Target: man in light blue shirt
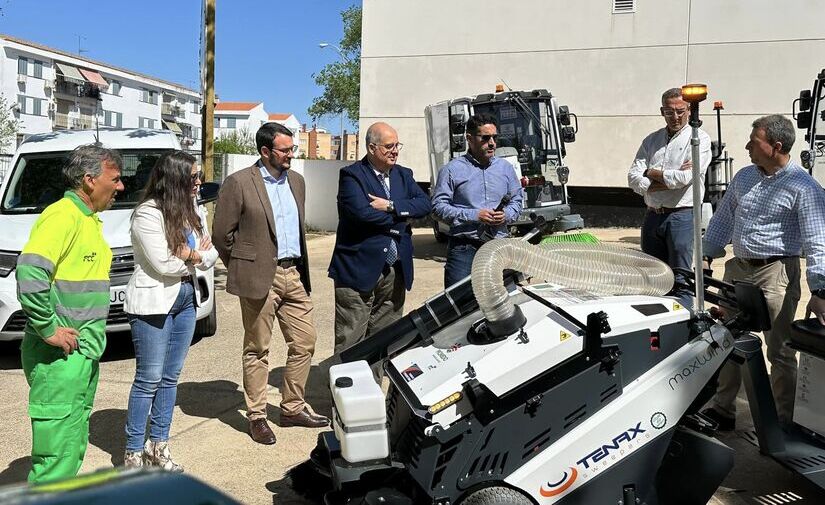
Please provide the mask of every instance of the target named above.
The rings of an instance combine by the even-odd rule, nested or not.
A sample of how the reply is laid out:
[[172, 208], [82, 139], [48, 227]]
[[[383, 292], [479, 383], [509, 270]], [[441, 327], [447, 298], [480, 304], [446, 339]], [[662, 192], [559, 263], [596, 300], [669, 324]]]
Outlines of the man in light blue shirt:
[[[739, 280], [751, 282], [762, 288], [766, 297], [772, 330], [764, 332], [768, 359], [771, 364], [771, 382], [780, 421], [790, 424], [793, 413], [797, 365], [795, 352], [786, 345], [800, 297], [800, 252], [806, 254], [808, 287], [812, 290], [808, 307], [825, 326], [825, 191], [806, 171], [790, 159], [790, 150], [796, 137], [792, 122], [779, 114], [756, 119], [747, 147], [753, 164], [740, 170], [733, 179], [708, 226], [703, 243], [704, 257], [708, 267], [713, 258], [724, 257], [724, 247], [732, 242], [734, 257], [725, 263], [725, 280]], [[705, 413], [719, 422], [721, 429], [734, 429], [735, 399], [741, 383], [740, 366], [728, 363], [721, 371], [716, 395]]]
[[468, 153], [451, 161], [440, 170], [432, 200], [433, 211], [436, 217], [450, 225], [447, 260], [445, 266], [445, 288], [469, 276], [475, 254], [482, 244], [490, 239], [509, 236], [507, 225], [516, 222], [522, 210], [522, 189], [511, 164], [495, 156], [497, 137], [497, 123], [495, 118], [487, 114], [473, 115], [467, 122], [466, 135], [468, 146]]

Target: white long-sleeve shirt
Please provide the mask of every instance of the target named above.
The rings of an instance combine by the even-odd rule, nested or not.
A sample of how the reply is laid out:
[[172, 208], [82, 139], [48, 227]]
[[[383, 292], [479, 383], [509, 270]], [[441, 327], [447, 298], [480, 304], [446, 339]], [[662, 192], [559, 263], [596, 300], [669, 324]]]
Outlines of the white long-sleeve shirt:
[[[684, 162], [691, 159], [691, 148], [690, 143], [691, 127], [687, 125], [669, 140], [667, 130], [663, 128], [652, 133], [644, 139], [628, 172], [628, 185], [635, 192], [643, 196], [647, 206], [654, 208], [666, 208], [689, 207], [693, 206], [692, 183], [692, 170], [680, 170]], [[700, 128], [699, 132], [700, 146], [700, 166], [702, 185], [699, 193], [704, 196], [704, 178], [711, 159], [710, 137]], [[669, 189], [660, 191], [648, 192], [652, 181], [643, 175], [646, 169], [662, 169], [664, 182]]]

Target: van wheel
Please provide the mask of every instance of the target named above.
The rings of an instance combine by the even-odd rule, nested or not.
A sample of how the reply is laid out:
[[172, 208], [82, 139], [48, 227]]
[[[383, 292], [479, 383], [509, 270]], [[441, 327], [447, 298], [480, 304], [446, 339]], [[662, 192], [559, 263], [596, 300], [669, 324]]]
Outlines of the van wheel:
[[197, 321], [196, 324], [194, 334], [195, 338], [200, 338], [212, 336], [216, 333], [217, 325], [216, 308], [216, 304], [213, 300], [213, 307], [210, 313], [207, 317]]
[[461, 502], [461, 505], [532, 505], [531, 500], [518, 491], [507, 487], [492, 486], [481, 489], [474, 492]]

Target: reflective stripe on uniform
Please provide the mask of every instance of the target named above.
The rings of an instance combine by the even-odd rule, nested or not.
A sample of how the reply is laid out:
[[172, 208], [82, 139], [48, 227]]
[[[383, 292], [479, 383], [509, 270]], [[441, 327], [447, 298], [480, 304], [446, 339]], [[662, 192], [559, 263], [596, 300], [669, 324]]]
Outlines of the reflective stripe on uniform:
[[70, 318], [77, 321], [85, 321], [97, 319], [106, 319], [108, 315], [109, 309], [108, 305], [104, 306], [91, 307], [87, 308], [74, 308], [61, 305], [55, 305], [55, 311], [58, 315]]
[[20, 265], [28, 265], [37, 267], [46, 270], [50, 275], [54, 273], [55, 269], [54, 263], [47, 258], [38, 254], [32, 253], [23, 253], [18, 257], [17, 264]]
[[109, 292], [110, 281], [94, 280], [96, 281], [71, 281], [62, 279], [60, 280], [55, 280], [55, 286], [57, 290], [66, 293], [104, 292]]
[[30, 279], [22, 279], [17, 281], [19, 293], [26, 294], [37, 293], [47, 291], [49, 291], [51, 285], [48, 280]]

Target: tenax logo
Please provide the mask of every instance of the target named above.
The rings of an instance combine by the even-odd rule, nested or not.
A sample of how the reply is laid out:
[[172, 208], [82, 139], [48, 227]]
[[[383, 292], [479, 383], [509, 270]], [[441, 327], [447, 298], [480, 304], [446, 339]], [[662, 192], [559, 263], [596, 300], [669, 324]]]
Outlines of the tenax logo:
[[[588, 469], [593, 465], [625, 446], [629, 444], [640, 435], [647, 431], [641, 427], [642, 422], [637, 422], [636, 427], [631, 427], [614, 437], [609, 444], [604, 444], [596, 448], [583, 458], [577, 461], [577, 465], [581, 465], [584, 470]], [[563, 472], [561, 478], [554, 482], [548, 481], [540, 487], [539, 492], [542, 497], [552, 497], [560, 495], [569, 489], [574, 484], [578, 477], [579, 473], [575, 467], [569, 467], [568, 470]]]

